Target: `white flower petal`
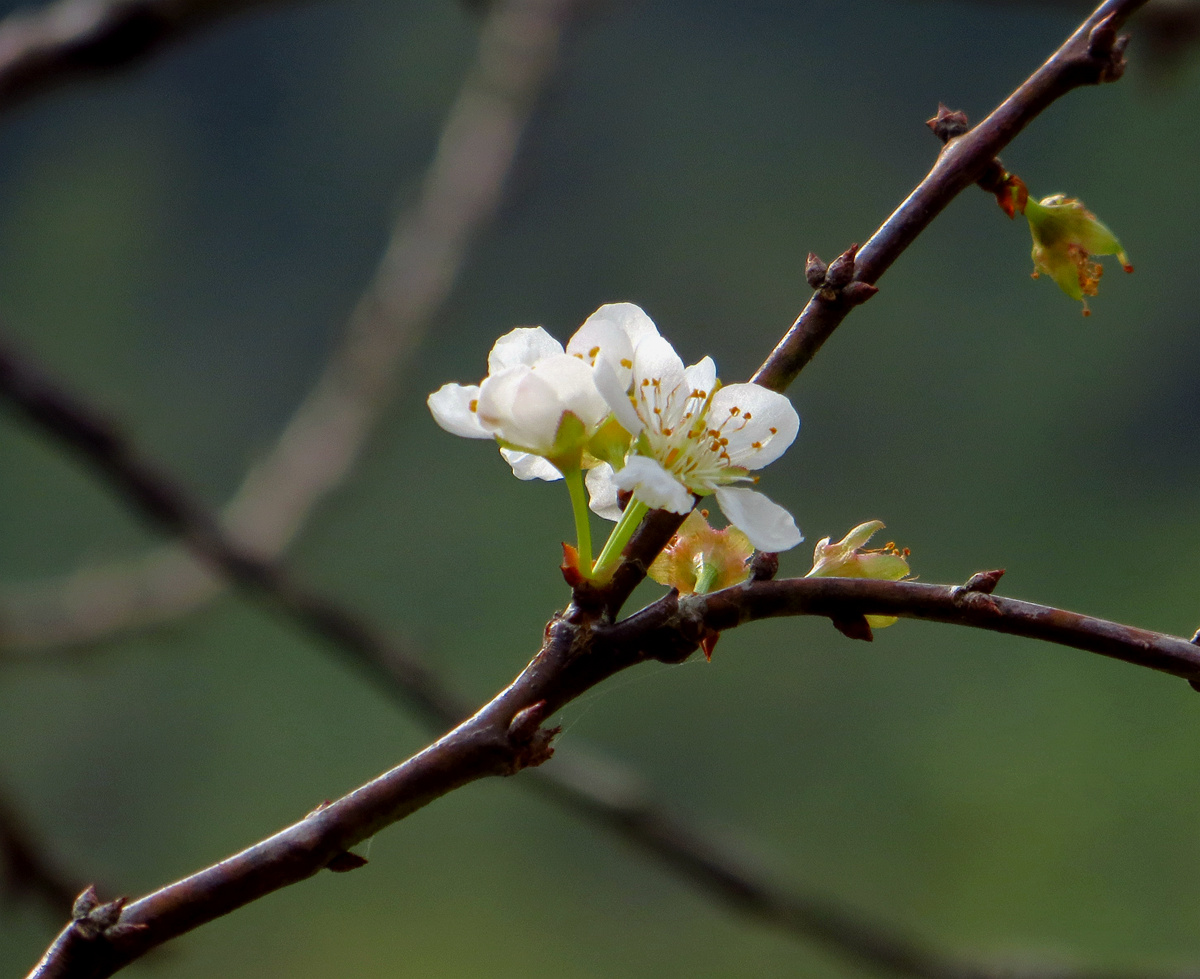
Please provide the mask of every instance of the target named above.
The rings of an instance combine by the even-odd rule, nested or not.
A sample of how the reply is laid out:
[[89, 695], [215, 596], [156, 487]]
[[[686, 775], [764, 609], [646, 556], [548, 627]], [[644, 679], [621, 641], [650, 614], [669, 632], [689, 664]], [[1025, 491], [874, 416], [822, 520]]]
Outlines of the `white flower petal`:
[[711, 395], [717, 379], [716, 366], [711, 357], [706, 356], [699, 362], [686, 368], [685, 373], [686, 384], [692, 391], [703, 392], [705, 398]]
[[491, 432], [482, 425], [472, 405], [477, 403], [480, 391], [479, 386], [464, 386], [456, 384], [446, 384], [428, 397], [427, 402], [434, 419], [440, 427], [453, 434], [469, 438], [492, 438]]
[[642, 339], [637, 345], [634, 355], [633, 380], [636, 396], [643, 386], [643, 382], [652, 382], [656, 380], [664, 393], [685, 385], [685, 372], [683, 362], [670, 343], [662, 336], [654, 335]]
[[761, 551], [776, 552], [790, 549], [802, 541], [803, 537], [789, 512], [757, 491], [738, 487], [720, 486], [715, 489], [715, 495], [723, 513], [730, 522], [744, 532], [753, 545]]
[[589, 430], [598, 426], [611, 413], [607, 402], [596, 386], [591, 368], [576, 357], [564, 353], [544, 358], [534, 365], [533, 374], [547, 382], [553, 388], [565, 411], [572, 411]]
[[507, 437], [500, 434], [500, 429], [510, 421], [520, 383], [532, 373], [532, 368], [527, 365], [518, 365], [489, 375], [481, 382], [476, 411], [479, 421], [483, 428], [497, 437]]
[[539, 479], [547, 481], [555, 481], [563, 478], [562, 473], [545, 459], [533, 454], [502, 448], [499, 452], [505, 460], [510, 465], [515, 476], [522, 480], [528, 480]]
[[587, 471], [585, 481], [589, 494], [589, 508], [605, 519], [616, 522], [620, 517], [622, 512], [618, 502], [618, 491], [614, 479], [614, 471], [608, 463], [603, 463]]
[[[509, 417], [496, 430], [497, 436], [517, 447], [542, 455], [552, 452], [563, 416], [567, 409], [553, 384], [534, 369], [518, 383]], [[485, 397], [489, 385], [486, 380], [483, 389]]]
[[793, 442], [800, 427], [799, 416], [787, 397], [756, 384], [730, 384], [720, 389], [713, 398], [707, 420], [709, 429], [719, 429], [728, 441], [726, 448], [732, 465], [750, 469], [759, 469], [780, 457]]
[[489, 375], [493, 375], [512, 367], [520, 365], [532, 366], [542, 358], [563, 353], [562, 345], [541, 327], [524, 327], [515, 329], [497, 339], [488, 357]]
[[643, 456], [631, 456], [624, 467], [615, 475], [614, 481], [618, 489], [631, 491], [644, 503], [653, 508], [668, 510], [675, 513], [686, 514], [694, 508], [694, 502], [691, 492], [672, 475], [656, 460]]
[[626, 430], [635, 436], [642, 430], [643, 425], [628, 395], [628, 384], [623, 384], [616, 372], [606, 359], [601, 359], [596, 366], [593, 376], [594, 382], [618, 421]]
[[639, 342], [649, 336], [658, 336], [658, 330], [651, 318], [636, 304], [625, 302], [604, 304], [583, 323], [585, 327], [594, 322], [607, 322], [617, 326], [629, 339], [631, 349], [635, 349]]
[[632, 369], [633, 346], [629, 338], [616, 322], [597, 313], [592, 315], [567, 343], [565, 352], [580, 359], [587, 365], [594, 367], [602, 357], [610, 363], [618, 375], [627, 385]]

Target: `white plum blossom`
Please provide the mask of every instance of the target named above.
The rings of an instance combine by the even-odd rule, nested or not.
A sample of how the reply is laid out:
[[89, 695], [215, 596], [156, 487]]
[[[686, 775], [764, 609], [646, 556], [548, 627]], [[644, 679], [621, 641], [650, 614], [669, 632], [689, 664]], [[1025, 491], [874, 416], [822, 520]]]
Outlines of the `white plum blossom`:
[[447, 384], [429, 396], [428, 404], [435, 421], [445, 430], [463, 437], [495, 440], [518, 478], [552, 480], [563, 477], [556, 463], [579, 466], [578, 455], [612, 413], [595, 384], [594, 371], [603, 362], [607, 374], [628, 386], [632, 372], [634, 348], [644, 337], [657, 336], [656, 326], [641, 309], [630, 303], [606, 304], [590, 316], [565, 347], [540, 327], [514, 329], [497, 340], [488, 357], [488, 376], [478, 385]]
[[693, 508], [693, 496], [715, 495], [724, 515], [762, 551], [781, 551], [793, 547], [803, 539], [790, 514], [765, 496], [740, 484], [757, 482], [748, 471], [760, 469], [784, 454], [799, 430], [799, 417], [787, 397], [752, 383], [720, 386], [710, 357], [686, 368], [672, 346], [659, 335], [643, 337], [635, 348], [629, 382], [604, 360], [597, 364], [595, 381], [619, 422], [633, 435], [632, 453], [620, 471], [598, 468], [589, 473], [588, 486], [593, 495], [592, 510], [615, 520], [617, 490], [631, 491], [645, 505], [685, 514]]

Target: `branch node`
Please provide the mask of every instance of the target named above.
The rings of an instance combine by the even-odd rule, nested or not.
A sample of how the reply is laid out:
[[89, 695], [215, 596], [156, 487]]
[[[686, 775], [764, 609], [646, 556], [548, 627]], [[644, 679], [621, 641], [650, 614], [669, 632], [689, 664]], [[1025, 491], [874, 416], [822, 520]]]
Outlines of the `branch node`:
[[855, 259], [860, 246], [856, 242], [827, 266], [813, 253], [809, 254], [805, 272], [807, 281], [825, 302], [834, 302], [844, 298], [849, 306], [859, 305], [877, 292], [877, 287], [865, 282], [856, 282], [854, 278], [856, 271]]
[[971, 576], [965, 584], [956, 587], [954, 591], [956, 598], [971, 592], [989, 595], [995, 590], [1001, 577], [1005, 574], [1005, 568], [979, 572]]
[[1098, 65], [1098, 82], [1112, 82], [1122, 77], [1127, 64], [1124, 53], [1129, 41], [1129, 35], [1117, 35], [1115, 15], [1109, 15], [1096, 25], [1089, 34], [1088, 43], [1088, 57]]
[[141, 930], [146, 926], [133, 924], [120, 925], [119, 920], [128, 898], [120, 897], [106, 903], [100, 903], [94, 884], [90, 886], [77, 898], [72, 909], [72, 921], [75, 932], [83, 939], [91, 941], [101, 938], [117, 938], [135, 931]]
[[1107, 60], [1111, 57], [1116, 39], [1116, 31], [1114, 17], [1110, 14], [1095, 25], [1089, 33], [1088, 44], [1088, 56], [1097, 60]]
[[819, 289], [824, 285], [828, 266], [813, 252], [809, 252], [807, 258], [805, 269], [806, 280], [811, 288], [815, 290]]
[[756, 551], [749, 561], [750, 581], [768, 581], [774, 579], [779, 569], [779, 557], [778, 553]]
[[971, 128], [966, 114], [959, 110], [950, 110], [943, 103], [939, 103], [937, 114], [925, 123], [938, 138], [944, 143], [952, 139], [965, 134]]
[[535, 767], [547, 761], [553, 754], [552, 740], [561, 730], [560, 726], [543, 730], [540, 726], [547, 716], [548, 706], [547, 701], [541, 700], [516, 712], [508, 727], [507, 736], [510, 743], [516, 750], [511, 774], [527, 767]]

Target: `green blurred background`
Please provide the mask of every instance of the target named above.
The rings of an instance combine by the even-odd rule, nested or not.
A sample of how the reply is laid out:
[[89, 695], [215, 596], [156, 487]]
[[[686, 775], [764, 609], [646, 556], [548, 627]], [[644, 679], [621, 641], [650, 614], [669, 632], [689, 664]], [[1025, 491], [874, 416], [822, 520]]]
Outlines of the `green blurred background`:
[[[1069, 5], [908, 2], [695, 2], [606, 4], [570, 37], [563, 70], [527, 135], [500, 217], [477, 246], [352, 478], [316, 515], [288, 559], [297, 574], [422, 645], [448, 679], [480, 701], [522, 668], [566, 591], [555, 567], [571, 521], [561, 486], [518, 484], [490, 446], [450, 437], [430, 421], [423, 399], [444, 381], [477, 381], [493, 339], [516, 324], [540, 323], [564, 340], [602, 301], [639, 302], [689, 361], [711, 353], [727, 381], [747, 377], [804, 303], [803, 258], [864, 240], [925, 173], [938, 147], [922, 124], [941, 100], [980, 119], [1065, 37], [1078, 17]], [[783, 573], [804, 573], [814, 541], [880, 517], [924, 581], [960, 581], [981, 568], [1007, 567], [1001, 592], [1189, 636], [1200, 623], [1200, 339], [1196, 300], [1200, 59], [1190, 54], [1167, 69], [1135, 38], [1124, 82], [1073, 93], [1045, 113], [1003, 156], [1035, 192], [1079, 195], [1122, 237], [1138, 272], [1123, 277], [1112, 261], [1089, 320], [1047, 280], [1031, 283], [1028, 232], [976, 189], [965, 192], [901, 259], [789, 391], [805, 423], [791, 453], [764, 475], [764, 490], [791, 509], [809, 541], [784, 558]], [[742, 629], [723, 638], [713, 662], [631, 671], [564, 711], [562, 744], [596, 745], [643, 771], [663, 795], [738, 841], [780, 876], [964, 952], [1111, 965], [1200, 962], [1200, 698], [1182, 682], [1076, 651], [948, 627], [902, 621], [870, 645], [847, 641], [822, 620], [792, 620]], [[128, 425], [143, 445], [216, 507], [266, 450], [315, 376], [373, 268], [395, 209], [411, 200], [477, 38], [477, 19], [450, 0], [330, 0], [253, 12], [192, 38], [128, 72], [59, 89], [0, 118], [0, 311], [23, 346]], [[319, 644], [235, 597], [169, 627], [81, 655], [0, 670], [0, 781], [64, 865], [135, 896], [251, 843], [423, 746], [424, 732]], [[618, 842], [503, 781], [464, 788], [376, 837], [363, 872], [321, 875], [183, 938], [128, 974], [181, 977], [858, 976], [865, 970], [728, 913]], [[0, 579], [13, 583], [137, 553], [155, 539], [71, 460], [8, 414], [0, 416]], [[2, 908], [0, 972], [23, 975], [61, 922], [32, 902]]]

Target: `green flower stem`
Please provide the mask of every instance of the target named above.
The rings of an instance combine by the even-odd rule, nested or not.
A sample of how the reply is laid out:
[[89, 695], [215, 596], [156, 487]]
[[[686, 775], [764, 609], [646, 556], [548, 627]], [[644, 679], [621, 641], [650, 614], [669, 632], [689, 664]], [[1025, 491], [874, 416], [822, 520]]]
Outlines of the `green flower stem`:
[[708, 561], [701, 558], [700, 568], [694, 590], [698, 594], [705, 594], [711, 591], [720, 574], [720, 566], [715, 562]]
[[582, 469], [577, 466], [564, 472], [564, 478], [571, 500], [577, 538], [577, 546], [580, 568], [586, 575], [592, 564], [592, 548], [589, 513]]
[[630, 500], [600, 553], [592, 573], [593, 579], [601, 583], [607, 580], [618, 561], [621, 553], [650, 507], [633, 496]]

